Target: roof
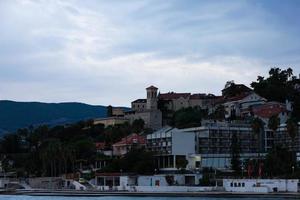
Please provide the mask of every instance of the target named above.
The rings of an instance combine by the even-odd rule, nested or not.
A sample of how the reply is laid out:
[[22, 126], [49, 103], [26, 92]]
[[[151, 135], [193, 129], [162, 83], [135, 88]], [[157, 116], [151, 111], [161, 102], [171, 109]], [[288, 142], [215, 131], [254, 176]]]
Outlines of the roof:
[[184, 98], [189, 98], [191, 95], [191, 93], [178, 93], [171, 92], [167, 93], [163, 93], [159, 94], [159, 97], [157, 98], [164, 100], [168, 100], [177, 99], [181, 97]]
[[265, 118], [269, 118], [275, 115], [276, 116], [282, 112], [287, 112], [287, 110], [285, 104], [277, 102], [269, 102], [265, 104], [259, 106], [253, 107], [253, 114], [260, 117]]
[[101, 150], [105, 149], [106, 144], [104, 143], [106, 142], [99, 142], [95, 143], [95, 145], [97, 150]]
[[197, 94], [192, 94], [190, 97], [190, 99], [214, 99], [218, 97], [212, 94], [199, 93]]
[[141, 136], [135, 133], [132, 134], [127, 136], [121, 139], [122, 140], [112, 145], [113, 146], [121, 146], [125, 145], [140, 144], [146, 144], [146, 141], [144, 136]]
[[138, 99], [132, 102], [133, 103], [146, 103], [148, 101], [145, 99]]
[[230, 89], [234, 87], [235, 89], [242, 90], [246, 92], [252, 91], [252, 89], [251, 89], [245, 85], [243, 84], [237, 84], [233, 83], [228, 87], [223, 89], [222, 91], [225, 91]]
[[252, 94], [250, 93], [244, 93], [239, 95], [226, 99], [227, 102], [233, 101], [237, 101], [241, 100], [250, 95]]
[[158, 88], [152, 85], [151, 86], [146, 88], [147, 89], [153, 89], [157, 90]]
[[121, 173], [117, 172], [113, 172], [109, 173], [95, 173], [95, 176], [115, 176], [116, 177], [121, 176]]

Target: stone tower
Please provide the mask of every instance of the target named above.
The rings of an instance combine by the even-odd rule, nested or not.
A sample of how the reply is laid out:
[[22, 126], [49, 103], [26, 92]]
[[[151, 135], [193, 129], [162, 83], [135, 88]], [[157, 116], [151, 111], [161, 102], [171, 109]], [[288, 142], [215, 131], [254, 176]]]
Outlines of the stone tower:
[[149, 110], [157, 110], [157, 94], [158, 88], [154, 87], [155, 86], [151, 86], [147, 88], [146, 87], [147, 95], [147, 104], [146, 108]]

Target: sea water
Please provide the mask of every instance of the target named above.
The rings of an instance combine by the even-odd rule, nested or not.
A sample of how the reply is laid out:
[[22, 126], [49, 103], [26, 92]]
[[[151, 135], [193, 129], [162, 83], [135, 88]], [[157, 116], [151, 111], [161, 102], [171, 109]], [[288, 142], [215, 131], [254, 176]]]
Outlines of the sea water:
[[[0, 195], [0, 200], [240, 200], [238, 199], [254, 200], [258, 199], [257, 197], [255, 198], [250, 198], [245, 197], [241, 198], [235, 198], [205, 197], [119, 197], [121, 196], [115, 197], [106, 197], [108, 196], [102, 197], [72, 197], [52, 196], [24, 196], [4, 195]], [[269, 200], [273, 199], [278, 200], [283, 200], [286, 198], [277, 198], [271, 197], [273, 198], [259, 198], [261, 200]]]

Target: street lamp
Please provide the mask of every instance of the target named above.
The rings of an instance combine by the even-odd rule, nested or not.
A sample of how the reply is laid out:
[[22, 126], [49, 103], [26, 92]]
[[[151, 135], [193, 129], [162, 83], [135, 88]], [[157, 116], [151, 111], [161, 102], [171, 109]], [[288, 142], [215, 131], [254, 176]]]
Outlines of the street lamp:
[[244, 166], [242, 166], [242, 178], [244, 178], [243, 174], [244, 172]]
[[293, 165], [292, 167], [292, 174], [294, 174], [294, 171], [295, 167]]

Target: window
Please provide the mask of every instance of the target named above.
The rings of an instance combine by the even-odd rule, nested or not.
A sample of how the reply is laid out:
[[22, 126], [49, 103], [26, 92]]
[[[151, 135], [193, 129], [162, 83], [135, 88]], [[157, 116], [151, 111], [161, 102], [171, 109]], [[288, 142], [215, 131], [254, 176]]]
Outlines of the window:
[[235, 187], [237, 187], [237, 183], [235, 181], [234, 186]]
[[245, 183], [242, 183], [242, 187], [245, 187]]
[[241, 187], [241, 183], [238, 183], [238, 187]]
[[233, 187], [233, 183], [231, 182], [230, 186]]

